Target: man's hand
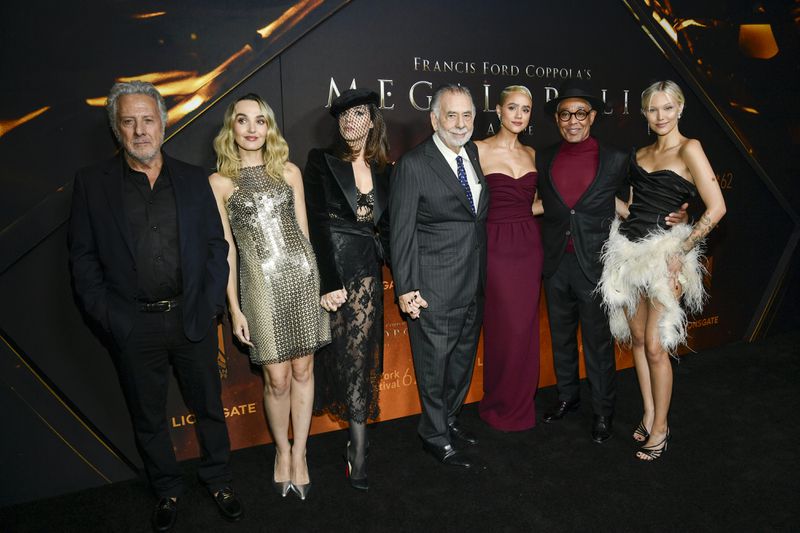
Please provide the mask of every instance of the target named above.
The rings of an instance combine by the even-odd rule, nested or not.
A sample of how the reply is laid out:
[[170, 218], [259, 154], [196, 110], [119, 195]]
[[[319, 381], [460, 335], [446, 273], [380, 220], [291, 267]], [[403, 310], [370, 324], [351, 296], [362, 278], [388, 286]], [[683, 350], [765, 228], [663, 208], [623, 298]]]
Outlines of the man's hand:
[[333, 312], [337, 311], [340, 306], [346, 302], [347, 298], [347, 293], [344, 288], [321, 295], [320, 304], [326, 311]]
[[418, 291], [411, 291], [400, 296], [398, 299], [401, 311], [407, 314], [411, 319], [418, 319], [422, 308], [428, 308], [428, 303], [422, 297]]
[[665, 218], [667, 225], [670, 226], [687, 223], [688, 219], [687, 209], [688, 207], [688, 203], [684, 203], [680, 208], [677, 213], [673, 212], [669, 213]]

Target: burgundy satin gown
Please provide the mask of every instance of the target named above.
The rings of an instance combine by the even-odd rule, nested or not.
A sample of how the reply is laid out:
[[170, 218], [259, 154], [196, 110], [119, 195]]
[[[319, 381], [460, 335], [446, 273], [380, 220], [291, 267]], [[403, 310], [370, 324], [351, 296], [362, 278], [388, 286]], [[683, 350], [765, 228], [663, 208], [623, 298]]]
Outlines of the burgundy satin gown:
[[487, 225], [487, 282], [483, 325], [484, 331], [484, 396], [479, 405], [479, 412], [482, 419], [493, 428], [504, 431], [520, 431], [534, 427], [536, 420], [534, 398], [538, 387], [539, 371], [539, 308], [543, 255], [539, 224], [530, 211], [536, 190], [538, 174], [532, 171], [517, 179], [501, 173], [492, 173], [485, 176], [491, 193]]

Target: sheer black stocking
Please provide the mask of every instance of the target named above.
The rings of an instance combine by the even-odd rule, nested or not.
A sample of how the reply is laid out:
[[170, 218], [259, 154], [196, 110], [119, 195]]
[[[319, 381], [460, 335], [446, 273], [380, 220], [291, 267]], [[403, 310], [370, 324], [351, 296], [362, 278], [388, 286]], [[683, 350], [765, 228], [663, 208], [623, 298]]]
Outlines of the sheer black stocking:
[[349, 435], [350, 439], [348, 449], [348, 458], [351, 468], [351, 477], [354, 479], [362, 479], [367, 477], [366, 466], [366, 457], [369, 445], [368, 438], [366, 432], [366, 422], [356, 422], [351, 419], [350, 422]]

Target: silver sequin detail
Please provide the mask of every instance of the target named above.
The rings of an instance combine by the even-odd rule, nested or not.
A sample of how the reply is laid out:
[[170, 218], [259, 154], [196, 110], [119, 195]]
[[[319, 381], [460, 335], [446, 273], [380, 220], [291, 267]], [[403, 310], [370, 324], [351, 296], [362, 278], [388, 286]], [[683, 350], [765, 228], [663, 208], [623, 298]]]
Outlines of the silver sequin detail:
[[319, 276], [312, 246], [302, 233], [296, 220], [292, 188], [282, 180], [277, 180], [267, 176], [264, 166], [243, 168], [235, 182], [236, 187], [226, 203], [232, 232], [236, 241], [239, 255], [240, 298], [243, 312], [248, 321], [251, 339], [255, 347], [250, 349], [251, 362], [258, 365], [277, 363], [312, 353], [330, 341], [330, 328], [328, 315], [319, 305]]

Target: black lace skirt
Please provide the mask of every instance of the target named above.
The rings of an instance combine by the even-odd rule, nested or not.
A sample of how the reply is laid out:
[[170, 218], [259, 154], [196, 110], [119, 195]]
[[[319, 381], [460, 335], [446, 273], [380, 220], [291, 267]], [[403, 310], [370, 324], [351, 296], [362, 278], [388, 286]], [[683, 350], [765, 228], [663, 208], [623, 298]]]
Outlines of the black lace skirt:
[[360, 423], [376, 419], [379, 415], [379, 385], [382, 375], [383, 353], [383, 289], [381, 263], [373, 239], [359, 235], [333, 234], [333, 239], [338, 270], [347, 290], [347, 302], [330, 315], [333, 342], [315, 353], [314, 369], [315, 385], [314, 414], [329, 414], [336, 419], [344, 421], [352, 420]]

